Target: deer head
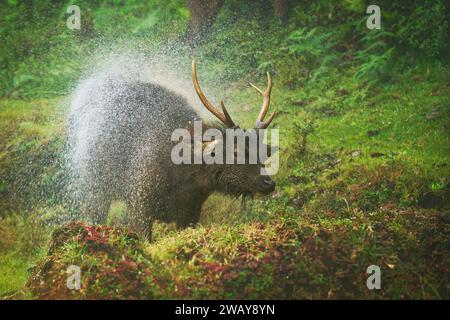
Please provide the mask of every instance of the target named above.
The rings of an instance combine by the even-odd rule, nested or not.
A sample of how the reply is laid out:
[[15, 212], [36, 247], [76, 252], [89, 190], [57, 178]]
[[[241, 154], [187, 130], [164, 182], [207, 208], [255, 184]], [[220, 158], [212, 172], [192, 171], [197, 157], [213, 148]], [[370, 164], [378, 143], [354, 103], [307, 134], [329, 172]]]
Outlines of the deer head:
[[[210, 166], [212, 171], [210, 176], [214, 176], [214, 182], [217, 189], [229, 194], [240, 195], [252, 195], [256, 193], [268, 194], [274, 190], [275, 184], [269, 175], [261, 175], [261, 168], [265, 166], [259, 157], [257, 163], [251, 164], [226, 164]], [[221, 101], [221, 112], [207, 99], [198, 82], [195, 60], [192, 60], [192, 76], [193, 84], [197, 94], [205, 107], [228, 129], [238, 129], [245, 134], [245, 130], [241, 130], [234, 122], [228, 112], [223, 101]], [[256, 120], [254, 131], [258, 131], [267, 128], [275, 117], [276, 113], [272, 113], [266, 121], [263, 121], [269, 109], [272, 86], [271, 74], [267, 73], [268, 84], [266, 89], [263, 91], [251, 83], [249, 84], [262, 95], [263, 99], [261, 110]], [[205, 149], [211, 149], [211, 145], [216, 141], [205, 143]], [[245, 150], [245, 155], [247, 160], [250, 151], [247, 144]], [[222, 141], [226, 141], [225, 129], [223, 134]], [[259, 138], [258, 134], [258, 139], [257, 144], [262, 143]], [[236, 148], [233, 152], [237, 153]]]

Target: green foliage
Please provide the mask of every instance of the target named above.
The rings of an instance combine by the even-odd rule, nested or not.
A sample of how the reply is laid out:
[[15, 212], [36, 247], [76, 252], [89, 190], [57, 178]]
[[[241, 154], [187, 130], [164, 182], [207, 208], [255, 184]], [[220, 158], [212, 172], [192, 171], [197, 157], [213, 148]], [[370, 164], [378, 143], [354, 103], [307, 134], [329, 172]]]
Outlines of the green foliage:
[[[303, 84], [304, 80], [318, 81], [320, 77], [336, 70], [330, 66], [353, 64], [357, 69], [357, 78], [370, 84], [383, 82], [397, 51], [447, 58], [449, 26], [447, 21], [448, 5], [444, 1], [382, 2], [382, 30], [367, 30], [365, 26], [367, 2], [358, 0], [337, 2], [321, 1], [293, 5], [289, 26], [284, 26], [267, 14], [271, 9], [270, 3], [226, 1], [209, 34], [200, 48], [194, 49], [194, 55], [208, 63], [212, 76], [206, 78], [216, 84], [222, 81], [238, 79], [258, 71], [261, 76], [268, 70], [278, 73], [283, 84], [293, 87]], [[16, 97], [52, 97], [67, 94], [82, 73], [91, 68], [95, 56], [125, 48], [132, 48], [149, 52], [151, 48], [178, 42], [179, 54], [188, 55], [190, 50], [179, 43], [190, 15], [182, 0], [163, 1], [109, 1], [103, 2], [81, 1], [76, 4], [82, 9], [82, 31], [70, 30], [64, 25], [68, 16], [66, 10], [69, 2], [64, 3], [47, 0], [30, 5], [25, 2], [3, 2], [0, 8], [5, 13], [0, 30], [3, 41], [0, 58], [3, 67], [0, 76], [0, 95]], [[358, 47], [355, 53], [355, 63], [351, 63], [348, 49]]]
[[296, 135], [298, 135], [299, 139], [299, 151], [298, 151], [300, 155], [304, 155], [306, 152], [308, 141], [308, 136], [316, 131], [317, 127], [314, 123], [313, 119], [309, 117], [305, 117], [307, 118], [301, 120], [295, 121], [293, 121], [294, 130], [293, 130]]
[[391, 74], [393, 57], [396, 49], [389, 46], [386, 40], [393, 36], [391, 33], [379, 30], [371, 31], [362, 38], [365, 48], [356, 52], [356, 60], [360, 63], [356, 70], [354, 77], [358, 80], [365, 80], [370, 84], [374, 84], [380, 81], [386, 80]]
[[410, 50], [417, 50], [430, 56], [435, 58], [444, 56], [449, 57], [449, 44], [448, 39], [450, 32], [450, 26], [448, 18], [450, 11], [450, 7], [448, 1], [428, 1], [421, 1], [409, 2], [408, 5], [413, 8], [411, 15], [405, 16], [398, 16], [399, 21], [396, 25], [399, 29], [397, 32], [400, 43], [408, 46]]
[[[286, 35], [286, 31], [279, 21], [268, 18], [267, 13], [269, 9], [256, 2], [246, 2], [245, 5], [242, 1], [232, 2], [226, 2], [210, 32], [200, 47], [194, 48], [194, 56], [204, 64], [208, 66], [206, 74], [206, 79], [217, 86], [223, 86], [223, 81], [235, 81], [239, 79], [252, 80], [257, 76], [264, 76], [267, 71], [276, 72], [273, 57], [278, 47], [282, 45], [283, 39]], [[248, 19], [249, 15], [253, 19]]]
[[25, 298], [29, 294], [22, 292], [16, 290], [23, 288], [29, 276], [29, 268], [39, 259], [45, 254], [45, 246], [49, 237], [49, 233], [52, 229], [45, 225], [45, 220], [41, 218], [41, 213], [27, 215], [11, 214], [7, 216], [0, 217], [0, 295], [12, 298], [19, 294]]
[[25, 2], [1, 2], [0, 7], [4, 21], [0, 27], [0, 32], [3, 43], [0, 53], [0, 61], [3, 66], [0, 75], [0, 95], [10, 97], [52, 97], [67, 94], [86, 67], [91, 67], [93, 57], [108, 48], [128, 48], [143, 42], [161, 43], [171, 38], [177, 38], [179, 33], [184, 30], [188, 17], [181, 0], [162, 1], [108, 1], [104, 2], [88, 1], [76, 2], [81, 10], [81, 31], [66, 28], [66, 19], [70, 16], [66, 11], [71, 2], [57, 2], [50, 0], [45, 0], [29, 4]]
[[[314, 28], [310, 30], [303, 29], [292, 32], [288, 39], [289, 43], [287, 47], [288, 53], [295, 60], [297, 60], [300, 65], [306, 65], [310, 71], [307, 78], [311, 78], [311, 81], [315, 81], [319, 75], [324, 75], [325, 71], [330, 71], [330, 65], [337, 60], [337, 55], [331, 52], [331, 50], [335, 43], [332, 38], [333, 36], [332, 32], [327, 32], [318, 28]], [[294, 73], [290, 73], [292, 77], [299, 76]]]
[[64, 127], [65, 111], [61, 109], [61, 100], [35, 100], [31, 103], [21, 100], [11, 100], [0, 100], [0, 126], [2, 130], [0, 145], [4, 151], [0, 160], [0, 167], [2, 186], [2, 201], [0, 205], [0, 217], [9, 212], [19, 212], [33, 208], [39, 203], [44, 206], [53, 206], [61, 203], [65, 180], [63, 178], [64, 162], [62, 153], [65, 141], [65, 131]]

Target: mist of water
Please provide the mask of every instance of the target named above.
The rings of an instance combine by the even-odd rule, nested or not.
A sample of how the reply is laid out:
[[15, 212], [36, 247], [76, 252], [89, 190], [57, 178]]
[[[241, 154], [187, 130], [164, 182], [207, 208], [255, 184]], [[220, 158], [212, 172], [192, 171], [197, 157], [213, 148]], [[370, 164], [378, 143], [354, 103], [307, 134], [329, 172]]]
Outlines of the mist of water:
[[[171, 116], [163, 118], [144, 106], [131, 108], [126, 105], [121, 106], [126, 110], [118, 110], [114, 102], [118, 95], [127, 95], [126, 86], [130, 83], [152, 83], [167, 89], [186, 100], [189, 108], [193, 109], [200, 117], [210, 119], [211, 115], [202, 108], [197, 108], [200, 104], [192, 85], [190, 78], [190, 58], [185, 56], [182, 60], [176, 57], [177, 50], [173, 48], [162, 53], [148, 55], [127, 50], [105, 54], [95, 58], [99, 62], [84, 75], [77, 85], [71, 97], [68, 121], [68, 139], [66, 155], [69, 181], [68, 186], [68, 192], [76, 207], [80, 207], [84, 201], [92, 201], [100, 188], [104, 188], [106, 184], [121, 180], [116, 177], [110, 181], [91, 181], [93, 175], [92, 168], [98, 171], [105, 170], [110, 170], [119, 176], [130, 163], [136, 163], [147, 161], [141, 157], [152, 153], [151, 148], [155, 148], [161, 135], [156, 134], [144, 137], [133, 137], [133, 131], [129, 135], [129, 139], [143, 139], [139, 153], [125, 147], [120, 150], [110, 150], [99, 154], [110, 154], [109, 157], [117, 157], [112, 169], [103, 167], [103, 163], [109, 164], [106, 160], [98, 157], [93, 159], [93, 149], [102, 147], [97, 144], [99, 136], [110, 135], [109, 139], [114, 140], [114, 130], [111, 126], [118, 122], [127, 123], [129, 127], [143, 122], [154, 127], [151, 132], [166, 128]], [[133, 96], [127, 96], [125, 100], [129, 100], [131, 105], [138, 104]], [[152, 121], [136, 121], [136, 117], [144, 117]], [[125, 188], [130, 186], [110, 186], [118, 188]], [[122, 163], [126, 157], [128, 163]], [[173, 115], [175, 119], [179, 115]], [[116, 141], [116, 145], [121, 142]], [[94, 166], [93, 161], [97, 162]]]

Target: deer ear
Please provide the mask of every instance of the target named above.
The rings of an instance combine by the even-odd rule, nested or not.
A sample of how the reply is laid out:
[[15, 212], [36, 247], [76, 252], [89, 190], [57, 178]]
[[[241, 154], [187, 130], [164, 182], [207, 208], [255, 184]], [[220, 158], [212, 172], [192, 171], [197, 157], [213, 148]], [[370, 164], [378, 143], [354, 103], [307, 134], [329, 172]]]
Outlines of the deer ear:
[[209, 142], [203, 142], [203, 154], [206, 155], [211, 155], [211, 153], [215, 152], [217, 147], [220, 147], [222, 144], [222, 140], [217, 139]]
[[223, 164], [224, 155], [223, 154], [223, 141], [222, 139], [218, 139], [210, 142], [204, 143], [203, 156], [203, 160], [205, 164]]

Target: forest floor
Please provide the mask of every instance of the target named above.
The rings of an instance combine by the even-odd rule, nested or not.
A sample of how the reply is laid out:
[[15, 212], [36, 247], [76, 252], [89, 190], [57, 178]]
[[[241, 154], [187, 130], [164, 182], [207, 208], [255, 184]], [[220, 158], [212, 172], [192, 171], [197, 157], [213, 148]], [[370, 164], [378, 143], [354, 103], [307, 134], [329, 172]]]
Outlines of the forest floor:
[[[65, 209], [59, 206], [47, 206], [26, 215], [12, 214], [0, 218], [0, 296], [7, 298], [104, 298], [153, 298], [338, 299], [343, 298], [368, 299], [448, 299], [450, 290], [450, 218], [448, 209], [449, 189], [449, 100], [448, 73], [437, 68], [410, 68], [396, 83], [364, 88], [347, 73], [321, 84], [294, 90], [275, 85], [272, 105], [279, 113], [273, 125], [280, 130], [280, 171], [274, 178], [277, 183], [276, 192], [269, 197], [257, 199], [245, 209], [225, 196], [213, 195], [203, 207], [201, 222], [197, 227], [178, 231], [162, 223], [155, 226], [155, 240], [150, 244], [111, 222], [112, 226], [93, 226], [83, 222], [65, 224], [58, 220]], [[40, 183], [23, 189], [21, 195], [42, 192], [59, 181], [57, 164], [65, 139], [66, 98], [31, 100], [0, 99], [0, 169], [4, 172], [15, 170], [24, 180], [39, 176]], [[259, 97], [250, 89], [232, 89], [231, 110], [245, 127], [251, 124], [259, 104]], [[381, 268], [381, 290], [369, 290], [366, 285], [367, 269], [371, 264]], [[67, 268], [71, 265], [81, 266], [81, 290], [67, 290]], [[1, 210], [9, 209], [13, 204], [4, 201]], [[0, 192], [4, 192], [7, 184], [2, 178]], [[122, 209], [111, 207], [111, 214]], [[254, 107], [242, 113], [249, 104]]]

